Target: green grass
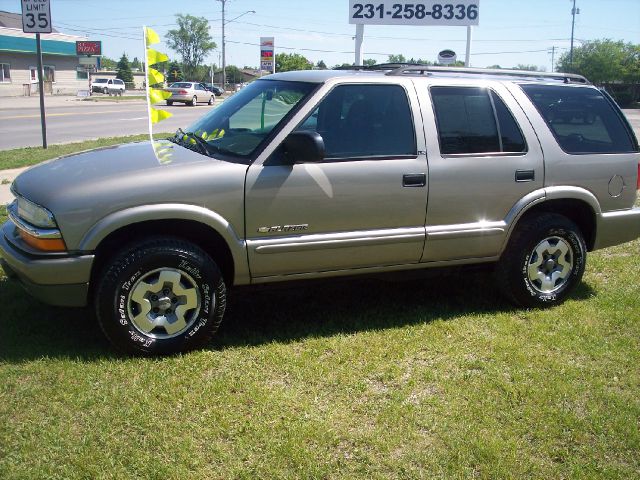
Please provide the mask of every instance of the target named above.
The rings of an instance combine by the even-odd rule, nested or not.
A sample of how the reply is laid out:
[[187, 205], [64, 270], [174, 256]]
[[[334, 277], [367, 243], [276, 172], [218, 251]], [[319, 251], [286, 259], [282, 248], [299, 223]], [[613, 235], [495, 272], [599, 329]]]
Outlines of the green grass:
[[[0, 151], [0, 170], [17, 168], [34, 165], [50, 159], [69, 154], [91, 149], [131, 142], [147, 140], [149, 134], [134, 135], [117, 137], [109, 137], [79, 142], [53, 145], [49, 145], [47, 149], [43, 149], [40, 147], [27, 147]], [[164, 138], [170, 134], [166, 133], [158, 133], [153, 135], [156, 138]]]
[[86, 310], [56, 309], [34, 302], [14, 281], [0, 280], [0, 479], [150, 478], [165, 479], [202, 478], [444, 478], [621, 478], [638, 478], [640, 470], [640, 240], [591, 254], [583, 283], [568, 303], [549, 310], [514, 309], [495, 294], [489, 275], [482, 273], [446, 274], [429, 279], [397, 281], [365, 280], [302, 284], [296, 287], [232, 293], [225, 322], [210, 349], [170, 358], [142, 359], [115, 356]]

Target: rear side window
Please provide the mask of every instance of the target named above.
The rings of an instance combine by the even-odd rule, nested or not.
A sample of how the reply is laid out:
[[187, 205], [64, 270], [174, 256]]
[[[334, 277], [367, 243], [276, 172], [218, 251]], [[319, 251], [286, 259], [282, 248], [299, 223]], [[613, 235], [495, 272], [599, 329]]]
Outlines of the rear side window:
[[522, 84], [521, 88], [531, 100], [546, 122], [562, 149], [569, 154], [592, 153], [626, 153], [635, 151], [633, 142], [622, 120], [612, 104], [597, 89], [586, 87], [568, 87], [549, 85]]
[[431, 91], [438, 130], [441, 154], [512, 153], [520, 153], [526, 151], [526, 144], [523, 136], [514, 118], [502, 100], [492, 91], [486, 88], [476, 87], [432, 87]]

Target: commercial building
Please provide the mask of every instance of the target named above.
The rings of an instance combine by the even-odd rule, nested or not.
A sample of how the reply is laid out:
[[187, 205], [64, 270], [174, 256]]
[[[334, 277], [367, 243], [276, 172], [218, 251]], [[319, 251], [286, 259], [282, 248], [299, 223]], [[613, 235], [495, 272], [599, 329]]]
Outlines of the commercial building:
[[[27, 34], [22, 32], [22, 24], [21, 15], [0, 10], [0, 96], [17, 96], [36, 93], [38, 88], [38, 81], [35, 34]], [[60, 94], [75, 94], [79, 90], [88, 90], [89, 75], [76, 53], [76, 41], [88, 40], [84, 37], [59, 33], [54, 30], [52, 34], [41, 34], [41, 41], [43, 56], [43, 79], [45, 83], [45, 93]]]

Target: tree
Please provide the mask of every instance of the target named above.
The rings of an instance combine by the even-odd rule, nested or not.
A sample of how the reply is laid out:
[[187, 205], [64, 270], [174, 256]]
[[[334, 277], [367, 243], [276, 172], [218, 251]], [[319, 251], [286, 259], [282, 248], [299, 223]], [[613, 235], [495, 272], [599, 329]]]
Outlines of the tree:
[[137, 57], [134, 57], [130, 64], [131, 69], [141, 70], [141, 64]]
[[109, 57], [104, 56], [100, 58], [100, 63], [102, 71], [103, 70], [107, 70], [112, 71], [116, 69], [117, 67], [117, 62]]
[[169, 84], [185, 80], [184, 79], [184, 76], [179, 64], [174, 61], [169, 64], [167, 73], [166, 78], [167, 83]]
[[295, 70], [307, 70], [312, 68], [312, 63], [303, 56], [299, 54], [295, 53], [293, 54], [281, 53], [276, 55], [275, 61], [276, 63], [276, 72], [283, 72]]
[[401, 54], [394, 54], [388, 56], [388, 63], [406, 63], [406, 58]]
[[500, 65], [496, 64], [492, 65], [491, 65], [485, 68], [492, 69], [501, 69], [502, 67]]
[[216, 48], [216, 44], [212, 40], [209, 30], [208, 19], [189, 15], [176, 14], [177, 29], [169, 30], [165, 36], [168, 47], [177, 52], [181, 57], [185, 74], [190, 78], [196, 73], [196, 67], [200, 65], [208, 53]]
[[557, 64], [557, 70], [562, 72], [577, 73], [583, 75], [595, 84], [604, 84], [619, 81], [625, 81], [631, 83], [640, 83], [640, 45], [605, 39], [586, 42], [579, 47], [574, 48], [573, 55], [573, 65], [571, 65], [569, 52], [563, 53], [560, 57]]
[[227, 65], [225, 69], [226, 70], [227, 82], [225, 83], [233, 84], [242, 83], [244, 79], [242, 72], [239, 68], [233, 65]]
[[316, 65], [316, 68], [322, 70], [328, 69], [324, 61], [323, 60], [319, 60]]
[[364, 59], [363, 61], [363, 65], [366, 66], [372, 66], [376, 64], [378, 62], [374, 59], [370, 58], [368, 59]]
[[532, 71], [541, 71], [539, 72], [545, 71], [545, 68], [530, 64], [519, 64], [514, 67], [513, 68], [517, 70]]
[[129, 83], [133, 83], [133, 76], [126, 53], [123, 54], [118, 63], [116, 72], [116, 78], [121, 79], [125, 84]]

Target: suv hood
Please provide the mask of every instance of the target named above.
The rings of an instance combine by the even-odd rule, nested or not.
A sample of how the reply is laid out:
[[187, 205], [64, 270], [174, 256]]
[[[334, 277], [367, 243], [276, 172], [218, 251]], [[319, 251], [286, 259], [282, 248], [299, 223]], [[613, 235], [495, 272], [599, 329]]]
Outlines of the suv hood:
[[247, 165], [213, 159], [167, 141], [155, 141], [171, 148], [170, 163], [160, 164], [157, 160], [150, 142], [133, 143], [94, 150], [55, 159], [33, 167], [19, 175], [12, 186], [18, 194], [50, 210], [54, 215], [66, 241], [69, 233], [83, 230], [109, 214], [127, 208], [160, 203], [180, 203], [204, 206], [218, 212], [225, 196], [234, 201], [236, 205], [242, 205], [244, 181]]

